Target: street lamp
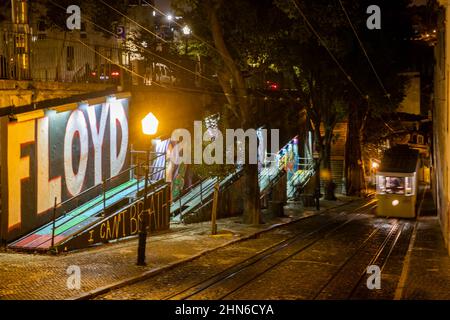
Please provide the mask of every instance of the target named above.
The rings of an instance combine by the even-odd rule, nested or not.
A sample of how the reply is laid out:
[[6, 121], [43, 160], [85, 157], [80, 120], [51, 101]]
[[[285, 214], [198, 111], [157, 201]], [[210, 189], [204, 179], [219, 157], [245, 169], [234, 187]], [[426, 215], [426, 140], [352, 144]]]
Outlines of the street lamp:
[[188, 53], [188, 39], [191, 33], [191, 30], [188, 25], [185, 25], [182, 30], [185, 38], [185, 54], [187, 57]]
[[156, 134], [159, 122], [157, 118], [151, 112], [147, 114], [142, 121], [142, 129], [144, 134], [147, 135], [151, 136]]
[[372, 159], [371, 170], [372, 168], [371, 173], [372, 173], [371, 176], [372, 184], [376, 186], [377, 182], [376, 181], [376, 173], [379, 168], [379, 163], [373, 160]]
[[169, 29], [171, 29], [171, 23], [173, 20], [173, 16], [170, 14], [168, 14], [167, 17], [167, 19], [169, 23]]
[[185, 25], [187, 26], [184, 26], [182, 30], [184, 35], [186, 35], [186, 36], [190, 35], [191, 31], [192, 30], [188, 27], [190, 26]]
[[[146, 246], [148, 219], [148, 214], [144, 213], [141, 226], [139, 233], [137, 265], [142, 266], [146, 266], [145, 258]], [[142, 121], [142, 130], [145, 135], [152, 136], [156, 134], [158, 127], [159, 122], [155, 116], [150, 112]], [[147, 150], [147, 156], [145, 174], [144, 199], [144, 211], [149, 207], [147, 199], [148, 191], [149, 169], [150, 163], [149, 150]]]
[[315, 186], [314, 197], [316, 204], [316, 210], [319, 211], [320, 209], [320, 153], [316, 151], [316, 152], [313, 153], [313, 157], [315, 164], [316, 171], [315, 182]]

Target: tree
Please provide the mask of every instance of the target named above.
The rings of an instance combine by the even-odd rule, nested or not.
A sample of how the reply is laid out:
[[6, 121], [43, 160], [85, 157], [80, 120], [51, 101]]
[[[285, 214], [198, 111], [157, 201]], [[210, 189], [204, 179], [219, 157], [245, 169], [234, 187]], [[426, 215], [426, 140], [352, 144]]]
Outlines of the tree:
[[283, 9], [290, 19], [291, 25], [285, 32], [284, 42], [287, 49], [284, 54], [286, 58], [284, 68], [292, 72], [303, 106], [305, 106], [314, 136], [315, 149], [321, 155], [316, 164], [316, 175], [320, 174], [319, 165], [323, 170], [321, 175], [325, 181], [325, 199], [335, 199], [331, 169], [331, 147], [335, 125], [345, 117], [345, 97], [351, 89], [343, 73], [334, 59], [342, 59], [351, 49], [344, 40], [341, 29], [344, 22], [342, 15], [337, 15], [334, 7], [330, 5], [330, 1], [320, 0], [315, 2], [305, 1], [290, 2], [282, 1], [275, 1], [279, 7]]
[[[405, 43], [403, 39], [408, 37], [410, 26], [406, 9], [409, 0], [393, 1], [382, 1], [382, 30], [369, 30], [366, 25], [367, 16], [366, 11], [371, 1], [356, 1], [343, 0], [339, 1], [319, 0], [314, 2], [306, 1], [275, 1], [295, 23], [288, 35], [291, 60], [286, 65], [293, 66], [299, 92], [303, 93], [303, 100], [314, 128], [316, 149], [321, 153], [320, 161], [326, 173], [330, 173], [330, 151], [334, 127], [337, 121], [347, 118], [348, 124], [348, 134], [346, 145], [345, 170], [348, 194], [359, 194], [364, 187], [364, 173], [361, 149], [368, 119], [378, 119], [386, 113], [393, 112], [403, 98], [404, 82], [398, 74], [404, 67], [401, 58], [405, 51]], [[376, 78], [364, 54], [359, 48], [359, 43], [348, 20], [352, 22], [369, 55], [381, 81]], [[326, 199], [333, 199], [332, 188], [326, 187]], [[326, 186], [332, 184], [332, 178], [326, 175]], [[342, 8], [341, 2], [348, 14], [349, 19]], [[378, 83], [383, 82], [384, 90]], [[321, 134], [320, 126], [324, 127]]]
[[[283, 14], [268, 0], [257, 1], [253, 0], [242, 1], [236, 0], [214, 0], [210, 1], [178, 0], [172, 2], [172, 6], [185, 17], [194, 34], [201, 37], [202, 41], [205, 45], [202, 55], [211, 57], [211, 62], [215, 69], [220, 86], [227, 99], [226, 107], [230, 115], [228, 122], [234, 127], [239, 127], [245, 130], [255, 128], [256, 101], [259, 97], [255, 92], [249, 89], [249, 84], [246, 77], [255, 73], [262, 72], [270, 66], [272, 58], [270, 52], [275, 45], [280, 28], [272, 27], [282, 22]], [[258, 178], [258, 168], [256, 164], [249, 164], [247, 160], [243, 166], [245, 185], [243, 192], [244, 206], [244, 222], [254, 224], [260, 223], [260, 200]], [[247, 144], [246, 156], [249, 150]]]
[[[399, 73], [408, 69], [408, 58], [410, 50], [409, 40], [412, 34], [409, 10], [410, 0], [391, 1], [387, 0], [377, 2], [382, 14], [382, 26], [380, 30], [369, 30], [366, 26], [367, 15], [362, 14], [371, 3], [371, 1], [364, 0], [359, 2], [349, 1], [341, 1], [372, 65], [371, 66], [359, 43], [349, 22], [344, 27], [349, 38], [348, 40], [356, 50], [350, 51], [343, 61], [345, 67], [367, 97], [363, 97], [354, 91], [347, 96], [348, 102], [348, 125], [345, 158], [346, 191], [348, 195], [360, 195], [365, 188], [365, 172], [363, 156], [364, 152], [363, 147], [367, 140], [376, 140], [375, 136], [381, 136], [390, 126], [387, 122], [389, 114], [394, 112], [404, 98], [405, 80]], [[384, 130], [374, 130], [374, 121], [382, 124]]]

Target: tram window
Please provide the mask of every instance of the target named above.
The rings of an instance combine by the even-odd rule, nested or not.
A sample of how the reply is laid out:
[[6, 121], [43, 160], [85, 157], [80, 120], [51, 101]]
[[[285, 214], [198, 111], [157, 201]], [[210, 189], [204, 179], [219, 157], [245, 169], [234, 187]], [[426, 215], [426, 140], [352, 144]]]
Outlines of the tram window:
[[406, 177], [405, 180], [405, 193], [407, 196], [410, 195], [414, 195], [415, 193], [415, 181], [413, 177]]
[[405, 194], [405, 178], [403, 177], [386, 177], [380, 176], [379, 178], [377, 190], [379, 194]]
[[384, 176], [378, 176], [377, 181], [376, 188], [377, 186], [377, 193], [380, 194], [384, 194], [386, 193], [385, 178]]

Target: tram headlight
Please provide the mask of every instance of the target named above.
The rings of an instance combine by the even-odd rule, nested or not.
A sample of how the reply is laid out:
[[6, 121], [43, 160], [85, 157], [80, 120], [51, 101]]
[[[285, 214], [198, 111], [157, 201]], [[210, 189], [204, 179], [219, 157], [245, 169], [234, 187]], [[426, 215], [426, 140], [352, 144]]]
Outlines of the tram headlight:
[[393, 200], [392, 203], [393, 206], [397, 206], [399, 204], [399, 200]]

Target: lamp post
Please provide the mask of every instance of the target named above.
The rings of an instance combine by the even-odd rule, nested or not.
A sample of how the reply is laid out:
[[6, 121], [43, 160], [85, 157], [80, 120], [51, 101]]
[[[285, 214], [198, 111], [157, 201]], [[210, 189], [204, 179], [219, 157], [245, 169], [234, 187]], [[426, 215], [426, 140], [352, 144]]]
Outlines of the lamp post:
[[314, 196], [316, 204], [316, 210], [320, 211], [320, 164], [319, 159], [320, 161], [320, 156], [319, 152], [314, 152], [313, 154], [313, 158], [315, 162], [316, 171], [315, 182], [315, 189]]
[[379, 163], [373, 160], [372, 161], [371, 168], [372, 173], [371, 180], [372, 178], [372, 183], [376, 190], [376, 183], [377, 185], [376, 178], [376, 174], [379, 167]]
[[184, 26], [182, 30], [185, 38], [185, 54], [187, 57], [188, 53], [188, 40], [191, 33], [191, 30], [187, 24], [186, 26]]
[[[149, 155], [151, 150], [147, 150], [147, 154], [145, 174], [144, 199], [144, 212], [140, 230], [139, 231], [138, 251], [137, 266], [145, 266], [146, 264], [145, 260], [146, 260], [145, 254], [146, 250], [147, 228], [148, 226], [148, 215], [145, 211], [149, 208], [147, 199], [148, 197], [148, 187], [149, 173], [150, 159]], [[156, 134], [159, 122], [155, 116], [150, 112], [142, 121], [142, 129], [144, 134], [150, 136], [150, 137]], [[151, 142], [151, 146], [153, 145]]]

